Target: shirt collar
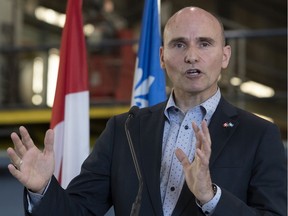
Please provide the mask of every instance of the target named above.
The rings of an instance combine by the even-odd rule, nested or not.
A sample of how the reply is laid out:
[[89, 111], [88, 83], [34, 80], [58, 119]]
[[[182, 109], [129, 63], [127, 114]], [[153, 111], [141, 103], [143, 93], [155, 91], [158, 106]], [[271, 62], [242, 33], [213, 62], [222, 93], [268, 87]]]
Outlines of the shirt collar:
[[[221, 96], [220, 88], [218, 88], [215, 94], [211, 97], [199, 105], [201, 108], [204, 114], [204, 118], [208, 124], [210, 122], [211, 118], [217, 107], [219, 103]], [[180, 108], [176, 106], [173, 96], [173, 89], [169, 97], [164, 113], [168, 120], [170, 119], [169, 116], [169, 109], [173, 108], [175, 109], [179, 109], [180, 111]]]

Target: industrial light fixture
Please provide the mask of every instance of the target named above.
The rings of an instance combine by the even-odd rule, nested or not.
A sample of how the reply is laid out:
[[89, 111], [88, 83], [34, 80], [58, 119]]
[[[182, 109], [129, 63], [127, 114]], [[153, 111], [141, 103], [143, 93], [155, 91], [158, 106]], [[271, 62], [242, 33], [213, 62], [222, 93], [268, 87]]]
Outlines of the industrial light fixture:
[[54, 10], [40, 6], [35, 9], [35, 16], [37, 19], [50, 24], [53, 25], [60, 27], [64, 27], [66, 16], [67, 15], [58, 12]]
[[230, 80], [230, 84], [234, 86], [240, 86], [242, 82], [242, 80], [238, 77], [232, 77]]
[[43, 100], [42, 96], [43, 88], [43, 81], [44, 67], [43, 58], [39, 57], [36, 57], [33, 62], [33, 66], [32, 85], [32, 92], [33, 90], [32, 103], [35, 105], [41, 105], [41, 104]]
[[59, 50], [57, 49], [52, 49], [49, 51], [48, 64], [47, 85], [47, 93], [46, 97], [47, 99], [46, 103], [48, 107], [52, 107], [54, 102], [54, 98], [56, 87], [57, 79], [58, 75], [59, 59]]
[[249, 94], [256, 97], [261, 98], [269, 98], [274, 96], [275, 94], [275, 93], [274, 89], [268, 86], [252, 81], [246, 81], [248, 82], [243, 82], [240, 86], [240, 90], [244, 93]]
[[[58, 27], [63, 28], [65, 24], [66, 16], [65, 14], [61, 13], [58, 12], [52, 9], [41, 6], [38, 6], [35, 10], [35, 17], [39, 20]], [[92, 24], [86, 24], [84, 27], [84, 34], [87, 36], [89, 36], [94, 32], [95, 28]]]

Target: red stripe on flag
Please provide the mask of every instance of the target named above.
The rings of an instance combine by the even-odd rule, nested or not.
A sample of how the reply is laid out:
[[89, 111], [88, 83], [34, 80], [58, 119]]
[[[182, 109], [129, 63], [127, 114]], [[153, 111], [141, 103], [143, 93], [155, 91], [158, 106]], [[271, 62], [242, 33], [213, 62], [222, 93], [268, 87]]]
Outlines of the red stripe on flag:
[[65, 96], [67, 94], [81, 91], [88, 90], [88, 72], [86, 52], [86, 46], [83, 31], [82, 6], [82, 0], [68, 0], [68, 3], [66, 11], [66, 20], [62, 35], [60, 51], [60, 61], [59, 68], [56, 91], [55, 95], [54, 104], [52, 109], [52, 113], [51, 128], [54, 128], [56, 124], [64, 120]]
[[[55, 157], [55, 174], [59, 182], [63, 185], [62, 180], [65, 178], [64, 186], [66, 186], [67, 181], [74, 176], [78, 172], [83, 161], [87, 156], [89, 152], [89, 102], [88, 83], [88, 72], [86, 52], [86, 45], [83, 30], [82, 7], [82, 0], [68, 0], [68, 4], [66, 10], [66, 20], [62, 35], [60, 51], [60, 61], [56, 89], [52, 113], [52, 118], [50, 124], [50, 128], [54, 129], [55, 133], [55, 141], [54, 145]], [[64, 104], [67, 102], [67, 97], [76, 94], [84, 95], [82, 107], [78, 100], [73, 100], [74, 97], [70, 98], [69, 106]], [[81, 141], [74, 139], [75, 131], [77, 131], [79, 137], [81, 137]], [[72, 164], [74, 168], [70, 168]]]

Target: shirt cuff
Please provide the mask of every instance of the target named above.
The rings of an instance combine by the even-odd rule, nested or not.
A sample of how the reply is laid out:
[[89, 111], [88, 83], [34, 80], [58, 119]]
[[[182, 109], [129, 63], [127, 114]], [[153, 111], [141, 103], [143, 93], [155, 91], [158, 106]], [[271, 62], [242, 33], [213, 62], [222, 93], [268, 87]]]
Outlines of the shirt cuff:
[[200, 207], [205, 215], [208, 216], [212, 215], [220, 199], [222, 192], [220, 187], [219, 187], [215, 184], [213, 185], [215, 185], [217, 189], [215, 194], [213, 198], [208, 202], [201, 206], [198, 200], [196, 200], [197, 205]]
[[35, 193], [30, 191], [30, 190], [27, 189], [27, 194], [28, 208], [28, 212], [31, 213], [32, 213], [32, 209], [38, 204], [39, 204], [42, 198], [46, 192], [50, 184], [51, 180], [52, 179], [50, 179], [42, 194]]

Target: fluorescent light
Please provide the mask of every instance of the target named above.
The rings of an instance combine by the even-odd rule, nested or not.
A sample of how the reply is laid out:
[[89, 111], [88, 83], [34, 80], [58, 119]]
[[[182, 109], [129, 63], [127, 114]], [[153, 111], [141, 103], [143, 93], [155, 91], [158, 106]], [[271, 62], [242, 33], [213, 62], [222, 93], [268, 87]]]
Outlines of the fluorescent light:
[[95, 30], [95, 27], [91, 24], [86, 24], [84, 27], [84, 32], [86, 36], [91, 36]]
[[38, 94], [32, 96], [32, 103], [35, 105], [41, 105], [41, 104], [43, 100], [42, 96], [40, 95], [36, 95]]
[[33, 68], [32, 89], [34, 93], [38, 94], [42, 93], [43, 89], [43, 78], [44, 68], [43, 59], [40, 57], [36, 57], [33, 62]]
[[50, 49], [48, 60], [48, 66], [47, 85], [47, 100], [46, 102], [47, 106], [52, 107], [54, 102], [54, 98], [56, 87], [58, 74], [59, 60], [59, 51], [56, 49], [52, 49], [51, 51]]
[[66, 16], [67, 15], [58, 12], [54, 10], [40, 6], [35, 9], [35, 17], [40, 20], [50, 24], [53, 25], [60, 27], [64, 27]]
[[[64, 27], [66, 18], [66, 14], [60, 13], [54, 10], [40, 6], [35, 9], [35, 16], [37, 19], [52, 25], [62, 28]], [[86, 36], [90, 36], [95, 31], [95, 27], [91, 24], [86, 24], [83, 28]]]
[[243, 83], [240, 85], [240, 90], [244, 93], [249, 94], [256, 97], [261, 98], [269, 98], [274, 96], [275, 94], [275, 92], [273, 88], [269, 87], [259, 83], [252, 81], [248, 81]]
[[240, 78], [236, 77], [232, 77], [230, 80], [230, 84], [234, 86], [238, 86], [241, 85], [242, 81]]

